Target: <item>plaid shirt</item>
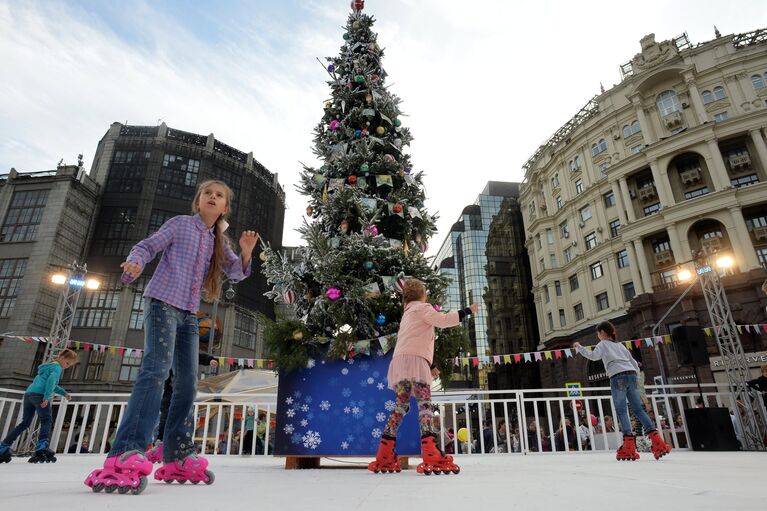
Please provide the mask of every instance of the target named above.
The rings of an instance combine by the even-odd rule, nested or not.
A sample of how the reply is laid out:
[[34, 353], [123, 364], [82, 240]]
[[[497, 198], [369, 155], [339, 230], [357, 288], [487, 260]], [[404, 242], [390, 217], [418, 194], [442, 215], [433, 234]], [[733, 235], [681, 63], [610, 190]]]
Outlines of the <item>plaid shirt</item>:
[[[199, 308], [204, 279], [207, 272], [214, 249], [215, 236], [212, 228], [208, 228], [199, 216], [180, 215], [170, 219], [155, 233], [134, 246], [127, 258], [128, 262], [138, 263], [143, 269], [159, 252], [163, 252], [160, 262], [144, 292], [144, 296], [160, 300], [180, 309], [196, 313]], [[223, 271], [231, 280], [238, 281], [248, 277], [251, 273], [250, 263], [244, 272], [241, 257], [235, 254], [230, 247], [225, 244], [226, 258], [222, 265]]]

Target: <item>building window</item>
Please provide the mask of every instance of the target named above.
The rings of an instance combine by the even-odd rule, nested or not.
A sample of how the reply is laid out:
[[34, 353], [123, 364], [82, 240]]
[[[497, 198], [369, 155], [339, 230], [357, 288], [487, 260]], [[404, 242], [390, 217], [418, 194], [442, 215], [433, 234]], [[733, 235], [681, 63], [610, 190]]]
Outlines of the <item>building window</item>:
[[531, 218], [535, 218], [536, 216], [535, 202], [533, 201], [531, 201], [529, 205], [529, 215]]
[[541, 238], [540, 234], [536, 234], [536, 237], [535, 235], [537, 249], [542, 249], [542, 245]]
[[256, 346], [257, 328], [257, 321], [255, 317], [237, 310], [239, 311], [236, 312], [234, 334], [234, 345], [251, 350], [255, 350]]
[[569, 236], [569, 229], [568, 222], [566, 221], [559, 224], [560, 236], [562, 238], [568, 238]]
[[556, 198], [556, 202], [557, 208], [558, 210], [562, 208], [563, 207], [563, 203], [561, 195], [558, 195]]
[[562, 290], [561, 285], [559, 280], [557, 280], [554, 282], [555, 288], [555, 292], [556, 296], [562, 296]]
[[590, 265], [590, 269], [592, 278], [592, 280], [595, 280], [602, 277], [604, 275], [602, 266], [601, 261], [596, 262]]
[[610, 222], [609, 221], [610, 234], [611, 238], [616, 238], [619, 234], [621, 224], [619, 219], [617, 219]]
[[583, 184], [581, 179], [577, 179], [575, 182], [575, 186], [576, 194], [580, 194], [583, 193]]
[[583, 307], [581, 303], [579, 303], [573, 306], [575, 320], [578, 321], [583, 320], [585, 316], [584, 315]]
[[661, 117], [664, 117], [675, 112], [681, 111], [681, 105], [675, 92], [670, 90], [668, 90], [663, 92], [657, 97], [656, 104]]
[[96, 381], [100, 380], [102, 375], [106, 353], [95, 350], [88, 352], [87, 364], [83, 379], [86, 381]]
[[540, 267], [541, 271], [544, 271], [545, 269], [545, 263], [544, 258], [540, 258], [539, 263], [540, 261]]
[[148, 161], [152, 152], [123, 151], [119, 150], [114, 153], [112, 162], [105, 187], [105, 191], [115, 193], [138, 193], [142, 192]]
[[596, 247], [597, 245], [597, 239], [596, 234], [595, 232], [591, 232], [584, 237], [584, 241], [586, 249], [586, 250], [590, 250]]
[[552, 229], [548, 228], [546, 230], [546, 234], [547, 242], [549, 245], [553, 245], [554, 243], [554, 238]]
[[564, 251], [564, 255], [565, 263], [569, 263], [573, 259], [574, 255], [573, 252], [572, 247], [566, 247]]
[[200, 164], [200, 160], [192, 159], [180, 156], [165, 153], [157, 187], [157, 194], [163, 196], [187, 200], [191, 200], [195, 192]]
[[660, 253], [668, 251], [671, 251], [670, 241], [666, 238], [665, 240], [653, 242], [652, 245], [654, 253]]
[[145, 275], [143, 275], [134, 281], [133, 286], [134, 286], [133, 299], [131, 311], [131, 316], [129, 322], [129, 329], [133, 329], [138, 330], [143, 329], [144, 320], [143, 309], [144, 299], [143, 294], [144, 288], [150, 277]]
[[629, 282], [622, 285], [624, 298], [625, 301], [631, 301], [636, 295], [636, 294], [633, 282]]
[[120, 288], [119, 275], [113, 275], [103, 281], [99, 290], [84, 292], [81, 299], [83, 304], [77, 309], [74, 323], [76, 327], [91, 328], [110, 328], [112, 325], [112, 320], [119, 302]]
[[607, 150], [607, 144], [605, 140], [606, 139], [600, 139], [598, 142], [592, 145], [592, 156], [596, 156]]
[[558, 266], [556, 255], [557, 254], [550, 254], [550, 268], [557, 268]]
[[553, 189], [559, 188], [560, 187], [560, 183], [558, 173], [555, 173], [553, 177], [551, 179], [551, 184]]
[[586, 205], [579, 210], [580, 217], [582, 222], [585, 222], [591, 218], [592, 216], [591, 210], [589, 205]]
[[641, 128], [638, 120], [634, 120], [630, 125], [625, 125], [623, 128], [623, 134], [624, 138], [628, 138], [635, 134], [640, 132]]
[[627, 250], [624, 249], [616, 253], [616, 259], [618, 268], [625, 268], [629, 267], [629, 259]]
[[615, 197], [614, 192], [611, 191], [603, 195], [604, 204], [605, 208], [609, 208], [614, 206], [616, 205], [616, 201]]
[[713, 102], [714, 100], [715, 102], [714, 96], [711, 91], [707, 90], [704, 90], [701, 94], [702, 100], [704, 104], [708, 104]]
[[5, 242], [35, 241], [38, 229], [48, 197], [49, 190], [35, 190], [33, 191], [14, 191], [0, 234], [0, 241]]
[[667, 289], [675, 287], [678, 283], [678, 278], [676, 270], [667, 270], [669, 271], [664, 271], [660, 273], [660, 277], [661, 281]]
[[115, 207], [104, 207], [101, 211], [94, 235], [94, 243], [100, 247], [101, 254], [105, 256], [127, 256], [133, 244], [133, 229], [135, 222], [137, 212], [137, 208]]
[[729, 118], [729, 114], [725, 110], [725, 112], [716, 113], [713, 117], [714, 121], [719, 122], [725, 121]]
[[685, 199], [690, 199], [698, 197], [705, 195], [709, 193], [709, 189], [708, 188], [704, 186], [704, 187], [689, 191], [684, 193]]
[[765, 87], [765, 81], [761, 75], [757, 74], [751, 76], [751, 78], [752, 84], [754, 89], [761, 89]]
[[609, 167], [611, 165], [607, 162], [604, 162], [599, 165], [600, 176], [599, 177], [600, 179], [608, 177], [607, 176], [606, 171]]
[[649, 216], [656, 213], [660, 210], [660, 203], [657, 203], [650, 205], [643, 208], [644, 216]]
[[603, 292], [595, 296], [596, 304], [598, 312], [609, 308], [609, 301], [607, 292]]
[[560, 309], [558, 310], [559, 314], [559, 319], [560, 327], [565, 327], [566, 325], [566, 317], [564, 309]]
[[578, 289], [579, 287], [579, 282], [577, 274], [578, 273], [571, 275], [568, 280], [569, 281], [570, 291], [572, 292]]
[[178, 213], [163, 210], [153, 209], [151, 213], [148, 231], [148, 236], [158, 231], [163, 224], [168, 220], [178, 215]]
[[724, 89], [722, 86], [718, 86], [713, 89], [714, 100], [718, 100], [726, 98], [726, 94]]
[[642, 145], [644, 144], [641, 144], [633, 146], [630, 149], [630, 153], [633, 154], [635, 154], [641, 152], [644, 146]]
[[749, 231], [753, 231], [754, 228], [759, 227], [767, 227], [767, 216], [757, 216], [759, 217], [754, 217], [746, 219], [746, 224]]
[[128, 354], [126, 350], [123, 356], [120, 370], [119, 381], [122, 382], [134, 382], [136, 379], [141, 365], [142, 355], [139, 351], [138, 355], [135, 350]]
[[759, 261], [762, 267], [767, 270], [767, 247], [761, 247], [756, 249], [756, 253]]
[[577, 171], [581, 169], [581, 163], [580, 159], [578, 155], [576, 155], [573, 160], [572, 159], [569, 163], [570, 171], [573, 172]]
[[553, 318], [552, 313], [548, 311], [547, 316], [548, 326], [548, 330], [550, 331], [554, 329]]
[[543, 287], [545, 300], [545, 303], [549, 303], [550, 301], [550, 294], [549, 290], [548, 285], [544, 285]]
[[25, 273], [27, 259], [2, 259], [0, 262], [0, 318], [8, 317], [14, 308], [19, 288]]
[[752, 174], [753, 175], [743, 176], [731, 179], [731, 183], [734, 187], [739, 188], [744, 186], [748, 186], [754, 184], [759, 183], [758, 175]]

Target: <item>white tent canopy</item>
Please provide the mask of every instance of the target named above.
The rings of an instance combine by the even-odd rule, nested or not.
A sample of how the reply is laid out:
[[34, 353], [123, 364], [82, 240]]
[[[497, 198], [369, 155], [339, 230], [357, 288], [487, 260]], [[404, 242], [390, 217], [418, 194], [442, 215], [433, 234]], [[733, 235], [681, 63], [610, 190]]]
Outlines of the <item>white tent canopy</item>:
[[277, 394], [278, 377], [277, 373], [268, 370], [246, 369], [239, 370], [230, 372], [206, 378], [198, 382], [197, 387], [198, 392], [216, 394]]

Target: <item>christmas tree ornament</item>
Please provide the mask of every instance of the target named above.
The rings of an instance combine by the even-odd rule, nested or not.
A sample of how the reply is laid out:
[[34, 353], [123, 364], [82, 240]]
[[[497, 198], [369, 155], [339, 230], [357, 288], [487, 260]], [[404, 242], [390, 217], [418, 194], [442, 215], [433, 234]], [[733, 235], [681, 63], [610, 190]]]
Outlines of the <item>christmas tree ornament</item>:
[[369, 132], [368, 128], [364, 128], [362, 131], [361, 136], [361, 138], [363, 138], [367, 136]]
[[343, 34], [343, 39], [348, 41], [350, 39], [351, 35], [348, 32]]
[[330, 101], [326, 101], [324, 104], [324, 109], [328, 110], [328, 109], [332, 108], [332, 102]]
[[397, 138], [393, 141], [393, 145], [398, 149], [401, 149], [402, 145], [402, 140], [398, 138]]
[[375, 264], [371, 261], [365, 261], [364, 264], [364, 268], [369, 271], [373, 269], [374, 265]]
[[361, 23], [358, 21], [356, 21], [352, 23], [352, 28], [356, 30], [360, 28], [361, 27]]
[[348, 181], [350, 185], [355, 185], [357, 182], [357, 176], [355, 175], [351, 175], [348, 177]]
[[404, 177], [405, 175], [404, 169], [400, 168], [400, 169], [398, 173], [398, 174], [400, 177]]
[[408, 257], [409, 255], [409, 244], [407, 240], [405, 240], [403, 244], [403, 252], [405, 257]]
[[281, 297], [284, 303], [287, 304], [291, 304], [295, 303], [297, 299], [297, 295], [295, 291], [291, 290], [286, 290], [281, 293]]
[[300, 330], [295, 330], [292, 335], [293, 339], [297, 341], [299, 341], [303, 339], [303, 332]]
[[406, 174], [410, 174], [412, 170], [412, 168], [408, 166], [409, 167], [405, 167], [405, 170], [404, 168]]
[[340, 289], [336, 287], [331, 287], [325, 293], [328, 299], [332, 301], [337, 301], [342, 295], [342, 293]]
[[352, 0], [351, 3], [351, 7], [354, 12], [358, 12], [364, 9], [364, 0]]
[[365, 98], [366, 99], [366, 103], [371, 104], [373, 100], [373, 98], [372, 94], [367, 94]]
[[322, 197], [322, 199], [321, 197], [323, 203], [327, 203], [328, 199], [328, 185], [326, 182], [323, 188]]
[[335, 71], [335, 67], [334, 64], [329, 64], [327, 67], [328, 72], [333, 73]]
[[350, 89], [353, 87], [353, 84], [350, 80], [349, 82], [347, 82], [346, 86], [349, 90]]
[[406, 281], [406, 279], [403, 273], [399, 273], [394, 280], [392, 286], [393, 290], [397, 293], [402, 294], [404, 290], [404, 286]]
[[395, 157], [393, 155], [389, 154], [385, 154], [383, 158], [385, 162], [386, 162], [390, 163], [395, 161]]
[[259, 259], [263, 262], [265, 262], [267, 259], [267, 255], [265, 251], [262, 251], [259, 255]]
[[435, 309], [434, 310], [438, 312], [441, 311], [441, 305], [438, 303], [436, 303], [431, 306]]
[[313, 208], [310, 206], [309, 205], [306, 209], [306, 214], [307, 216], [311, 216], [313, 213]]
[[378, 228], [374, 225], [370, 225], [366, 227], [365, 226], [364, 233], [365, 235], [373, 237], [378, 235]]
[[340, 124], [340, 121], [336, 119], [333, 119], [329, 124], [329, 128], [331, 131], [335, 131], [339, 128]]
[[348, 222], [345, 218], [344, 220], [342, 220], [339, 227], [341, 232], [345, 234], [346, 233], [347, 233], [349, 226]]
[[401, 123], [400, 119], [397, 118], [393, 120], [394, 126], [399, 127], [401, 126]]
[[355, 82], [359, 83], [363, 83], [365, 82], [365, 78], [364, 75], [359, 74], [355, 76]]
[[354, 132], [355, 139], [356, 138], [360, 138], [362, 134], [362, 130], [358, 129], [357, 128]]
[[376, 74], [374, 74], [371, 76], [371, 80], [374, 82], [378, 81], [380, 78], [380, 76]]
[[429, 245], [425, 242], [421, 242], [419, 245], [420, 249], [422, 253], [426, 253], [428, 249]]
[[385, 134], [386, 130], [383, 126], [380, 126], [376, 128], [376, 133], [378, 136], [382, 136]]
[[386, 317], [383, 313], [379, 313], [376, 318], [376, 323], [380, 326], [381, 326], [385, 325], [386, 321]]
[[403, 208], [402, 204], [398, 203], [397, 203], [392, 207], [393, 211], [395, 214], [399, 214], [402, 213], [403, 209]]
[[360, 165], [360, 170], [362, 173], [366, 173], [369, 172], [369, 165], [366, 163], [364, 163]]

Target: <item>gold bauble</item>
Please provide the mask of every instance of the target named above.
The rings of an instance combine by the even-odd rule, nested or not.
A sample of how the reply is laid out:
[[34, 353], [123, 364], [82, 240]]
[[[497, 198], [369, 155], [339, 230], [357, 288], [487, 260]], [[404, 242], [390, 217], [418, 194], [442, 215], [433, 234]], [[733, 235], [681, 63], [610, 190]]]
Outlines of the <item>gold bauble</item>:
[[264, 262], [267, 260], [267, 256], [266, 252], [261, 252], [259, 255], [259, 259], [263, 262]]
[[297, 330], [293, 332], [292, 336], [294, 340], [299, 341], [303, 339], [303, 332], [299, 330]]

